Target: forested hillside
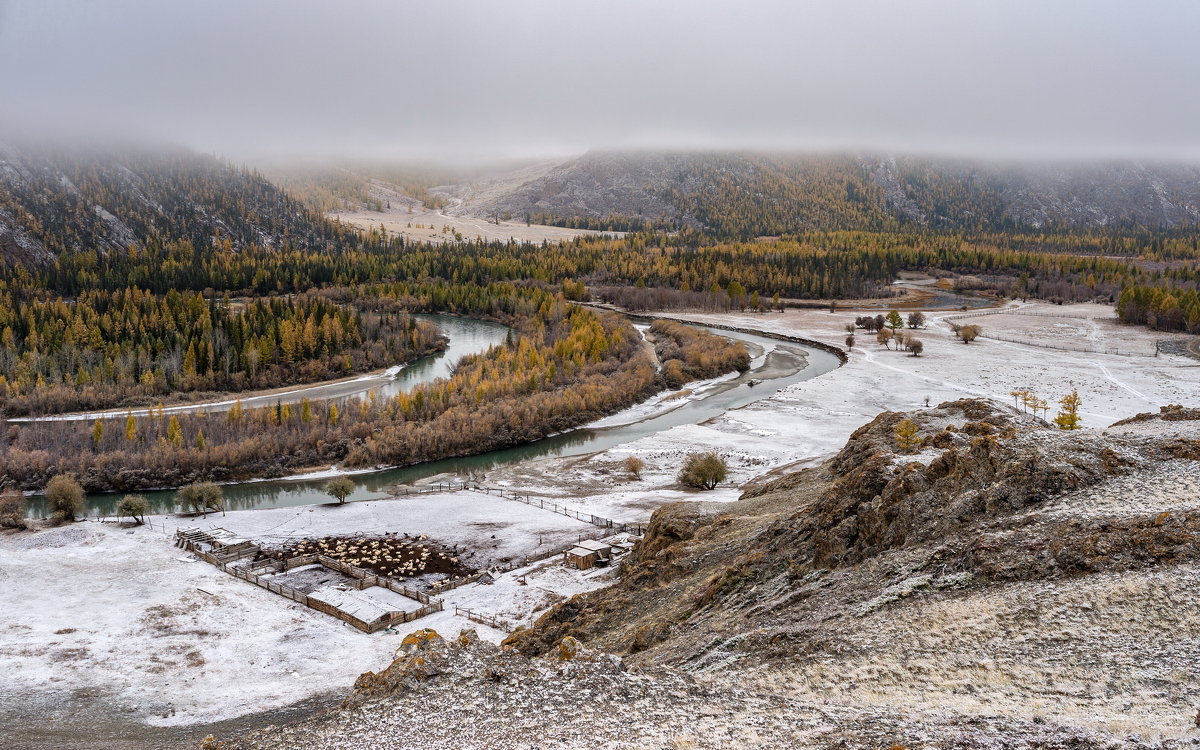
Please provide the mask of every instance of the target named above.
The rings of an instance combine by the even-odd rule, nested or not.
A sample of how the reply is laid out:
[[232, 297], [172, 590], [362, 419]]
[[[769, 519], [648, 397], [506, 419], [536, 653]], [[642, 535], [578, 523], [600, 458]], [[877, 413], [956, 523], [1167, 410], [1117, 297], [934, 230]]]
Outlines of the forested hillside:
[[250, 245], [331, 249], [344, 239], [346, 230], [324, 221], [258, 174], [233, 167], [217, 159], [179, 149], [70, 151], [41, 148], [18, 148], [0, 143], [0, 254], [5, 260], [47, 267], [62, 253], [88, 251], [100, 253], [128, 249], [131, 245], [152, 246], [186, 241], [199, 251], [224, 248], [239, 249]]
[[816, 230], [887, 230], [924, 228], [961, 231], [1054, 230], [1182, 226], [1200, 223], [1200, 166], [1121, 162], [1105, 163], [1009, 164], [909, 157], [735, 153], [596, 152], [565, 162], [536, 179], [514, 184], [466, 207], [478, 216], [505, 215], [537, 222], [596, 229], [671, 228], [703, 229], [724, 238], [748, 238]]

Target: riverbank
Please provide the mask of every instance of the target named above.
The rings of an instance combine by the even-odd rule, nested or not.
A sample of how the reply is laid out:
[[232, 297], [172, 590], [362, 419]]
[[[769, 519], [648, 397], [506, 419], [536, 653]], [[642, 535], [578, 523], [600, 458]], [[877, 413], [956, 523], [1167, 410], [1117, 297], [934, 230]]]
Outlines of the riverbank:
[[[161, 412], [166, 415], [205, 412], [220, 413], [228, 411], [236, 405], [247, 408], [299, 403], [304, 400], [314, 401], [343, 400], [364, 395], [373, 390], [381, 397], [393, 395], [416, 385], [450, 375], [455, 364], [464, 357], [485, 352], [492, 346], [503, 344], [511, 329], [499, 323], [444, 314], [413, 314], [412, 317], [434, 323], [449, 340], [443, 350], [400, 365], [342, 378], [279, 388], [228, 394], [162, 406]], [[36, 417], [15, 417], [5, 420], [14, 423], [65, 421], [90, 421], [98, 419], [122, 419], [131, 414], [136, 417], [144, 417], [150, 414], [151, 408], [133, 408], [68, 413]]]

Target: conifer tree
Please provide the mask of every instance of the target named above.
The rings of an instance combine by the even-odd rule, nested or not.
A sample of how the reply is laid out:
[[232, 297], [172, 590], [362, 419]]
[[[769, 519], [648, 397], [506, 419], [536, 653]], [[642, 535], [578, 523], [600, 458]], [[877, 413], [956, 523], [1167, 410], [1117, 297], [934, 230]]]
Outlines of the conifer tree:
[[1066, 430], [1072, 430], [1079, 429], [1081, 425], [1081, 419], [1079, 415], [1079, 410], [1082, 404], [1082, 401], [1076, 389], [1072, 393], [1065, 396], [1059, 401], [1061, 408], [1054, 420], [1055, 424], [1061, 429]]

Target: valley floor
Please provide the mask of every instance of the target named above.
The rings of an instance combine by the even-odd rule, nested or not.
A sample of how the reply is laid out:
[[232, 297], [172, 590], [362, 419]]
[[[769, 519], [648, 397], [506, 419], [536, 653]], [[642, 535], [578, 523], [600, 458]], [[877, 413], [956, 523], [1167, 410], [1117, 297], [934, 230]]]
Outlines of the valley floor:
[[[469, 492], [352, 504], [235, 512], [201, 521], [155, 517], [151, 527], [128, 529], [92, 522], [41, 532], [0, 535], [0, 579], [7, 599], [23, 604], [0, 608], [0, 668], [6, 676], [0, 706], [30, 705], [30, 695], [47, 697], [46, 721], [93, 704], [123, 712], [130, 720], [165, 726], [201, 722], [288, 706], [311, 696], [345, 692], [358, 674], [387, 665], [400, 636], [385, 633], [369, 636], [221, 572], [171, 546], [170, 534], [179, 525], [216, 525], [259, 540], [277, 541], [329, 534], [402, 532], [475, 550], [480, 567], [601, 534], [593, 525], [491, 495]], [[656, 507], [675, 500], [733, 501], [754, 478], [818, 462], [840, 448], [852, 432], [883, 410], [907, 410], [971, 396], [1012, 405], [1011, 390], [1028, 388], [1052, 403], [1075, 388], [1083, 399], [1084, 426], [1102, 429], [1118, 419], [1173, 403], [1195, 404], [1200, 395], [1200, 361], [1180, 355], [1128, 356], [1068, 351], [984, 338], [966, 346], [955, 339], [945, 321], [962, 313], [930, 313], [921, 358], [885, 349], [860, 330], [847, 364], [830, 374], [788, 387], [776, 395], [698, 425], [686, 425], [593, 455], [532, 461], [492, 471], [481, 482], [557, 499], [575, 510], [624, 521], [645, 521]], [[578, 573], [552, 560], [501, 576], [494, 586], [466, 586], [444, 594], [447, 610], [404, 628], [431, 627], [449, 636], [473, 626], [484, 639], [498, 642], [505, 633], [453, 616], [454, 604], [522, 623], [565, 596], [598, 587], [608, 580], [604, 572]], [[1111, 307], [1015, 305], [1002, 317], [970, 320], [1010, 338], [1153, 351], [1158, 334], [1113, 323]], [[854, 311], [789, 310], [783, 313], [672, 316], [810, 338], [841, 347]], [[682, 490], [673, 479], [682, 458], [690, 450], [716, 448], [730, 459], [730, 480], [708, 494]], [[628, 476], [619, 464], [633, 454], [647, 464], [641, 479]]]
[[[1171, 404], [1195, 405], [1200, 399], [1200, 360], [1178, 355], [1130, 356], [1052, 349], [1046, 345], [1131, 350], [1153, 355], [1157, 340], [1194, 339], [1118, 324], [1111, 307], [1091, 304], [1067, 305], [1009, 303], [1002, 311], [962, 320], [982, 326], [984, 336], [967, 345], [955, 338], [947, 322], [972, 313], [945, 311], [927, 313], [928, 325], [915, 333], [926, 346], [920, 358], [883, 347], [861, 328], [847, 363], [830, 374], [790, 386], [775, 395], [700, 424], [682, 426], [590, 456], [526, 462], [490, 472], [487, 483], [509, 485], [567, 499], [582, 510], [624, 520], [640, 518], [664, 502], [677, 499], [734, 500], [742, 485], [765, 473], [814, 464], [841, 448], [852, 432], [885, 410], [902, 411], [975, 396], [1012, 406], [1011, 390], [1031, 390], [1053, 406], [1047, 418], [1055, 416], [1060, 398], [1076, 388], [1083, 401], [1081, 413], [1084, 427], [1102, 429], [1117, 420]], [[844, 348], [846, 327], [861, 311], [788, 310], [782, 313], [666, 314], [671, 317], [807, 338]], [[684, 454], [700, 448], [715, 448], [728, 457], [730, 480], [712, 492], [699, 495], [674, 486], [674, 476]], [[631, 480], [619, 467], [628, 454], [642, 458], [646, 465], [642, 480]], [[1041, 346], [985, 338], [991, 331], [1007, 338], [1027, 339]]]

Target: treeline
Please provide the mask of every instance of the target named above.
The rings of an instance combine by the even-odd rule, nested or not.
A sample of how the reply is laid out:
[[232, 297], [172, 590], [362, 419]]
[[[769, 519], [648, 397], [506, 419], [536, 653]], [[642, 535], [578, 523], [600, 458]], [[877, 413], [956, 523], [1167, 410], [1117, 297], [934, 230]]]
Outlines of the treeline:
[[534, 212], [524, 218], [529, 223], [606, 232], [639, 232], [672, 231], [680, 227], [677, 221], [666, 219], [649, 219], [642, 217], [633, 217], [617, 214], [610, 214], [603, 217], [579, 216], [559, 216], [554, 214]]
[[677, 388], [692, 380], [713, 378], [732, 371], [746, 372], [750, 365], [750, 355], [742, 342], [718, 336], [697, 328], [672, 321], [655, 320], [650, 328], [658, 358], [663, 364], [662, 375], [668, 387]]
[[1117, 315], [1123, 322], [1146, 325], [1153, 329], [1163, 331], [1180, 331], [1195, 334], [1200, 333], [1200, 293], [1194, 288], [1134, 285], [1126, 288], [1121, 293], [1116, 306]]
[[110, 292], [88, 290], [69, 302], [61, 298], [45, 300], [0, 291], [0, 406], [11, 415], [142, 404], [174, 393], [211, 390], [236, 391], [309, 382], [407, 362], [444, 347], [444, 340], [435, 327], [401, 312], [365, 313], [317, 294], [235, 301], [228, 295], [207, 298], [198, 292], [172, 291], [160, 296], [134, 287]]
[[[437, 245], [414, 244], [368, 232], [359, 243], [333, 253], [277, 248], [210, 249], [201, 253], [187, 242], [109, 252], [87, 251], [66, 254], [55, 266], [40, 274], [9, 268], [2, 275], [3, 286], [51, 288], [67, 296], [89, 289], [114, 289], [133, 286], [163, 294], [172, 289], [219, 289], [249, 296], [399, 280], [447, 279], [454, 283], [482, 286], [498, 281], [545, 283], [583, 282], [592, 287], [639, 287], [706, 293], [741, 289], [746, 296], [757, 291], [762, 298], [817, 299], [889, 296], [889, 284], [902, 269], [991, 277], [1013, 293], [1032, 296], [1114, 300], [1122, 287], [1136, 283], [1194, 284], [1200, 277], [1194, 261], [1177, 258], [1169, 262], [1142, 257], [1081, 253], [1077, 245], [1050, 243], [1051, 251], [1037, 250], [1035, 237], [1020, 242], [1011, 237], [857, 232], [814, 233], [764, 242], [722, 243], [700, 235], [637, 233], [622, 238], [592, 237], [559, 244], [471, 241], [459, 243], [452, 253]], [[1182, 256], [1191, 252], [1192, 240], [1178, 238], [1159, 242], [1163, 255]]]
[[[390, 399], [373, 397], [350, 403], [325, 402], [246, 409], [236, 406], [227, 413], [162, 414], [87, 422], [52, 421], [13, 425], [0, 438], [0, 474], [25, 488], [38, 488], [54, 473], [73, 472], [90, 491], [140, 489], [208, 480], [220, 481], [287, 474], [303, 468], [339, 462], [349, 466], [414, 463], [508, 447], [568, 429], [641, 401], [665, 385], [633, 329], [621, 316], [572, 305], [560, 296], [538, 288], [498, 285], [495, 310], [516, 309], [507, 320], [519, 333], [507, 344], [462, 362], [451, 378], [424, 385]], [[710, 374], [722, 366], [703, 356], [704, 347], [690, 342], [677, 351], [680, 369], [702, 367]], [[741, 359], [721, 354], [718, 361], [736, 369]]]

